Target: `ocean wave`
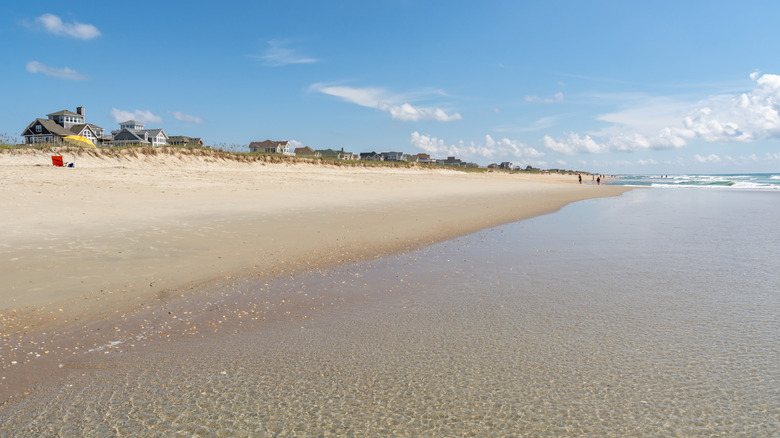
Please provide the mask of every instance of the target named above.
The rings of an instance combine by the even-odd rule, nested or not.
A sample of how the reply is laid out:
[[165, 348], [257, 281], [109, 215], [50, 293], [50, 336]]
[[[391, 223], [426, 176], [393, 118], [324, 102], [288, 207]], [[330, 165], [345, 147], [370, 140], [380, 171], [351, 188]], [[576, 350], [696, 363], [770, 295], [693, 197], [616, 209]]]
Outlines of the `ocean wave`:
[[712, 189], [735, 190], [768, 191], [780, 191], [780, 185], [774, 184], [765, 184], [749, 182], [735, 182], [731, 181], [725, 182], [713, 182], [707, 183], [699, 181], [699, 182], [694, 181], [683, 184], [659, 183], [658, 182], [650, 184], [650, 187], [659, 188], [693, 189]]

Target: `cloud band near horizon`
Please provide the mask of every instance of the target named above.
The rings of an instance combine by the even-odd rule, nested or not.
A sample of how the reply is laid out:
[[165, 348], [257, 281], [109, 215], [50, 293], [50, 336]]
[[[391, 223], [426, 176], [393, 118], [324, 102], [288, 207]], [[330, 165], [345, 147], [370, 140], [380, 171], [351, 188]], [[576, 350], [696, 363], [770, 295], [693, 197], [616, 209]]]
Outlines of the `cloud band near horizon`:
[[770, 139], [780, 139], [780, 75], [754, 73], [749, 76], [755, 85], [751, 91], [736, 95], [716, 95], [695, 103], [678, 102], [671, 106], [667, 101], [662, 109], [668, 111], [669, 107], [683, 108], [680, 116], [673, 118], [667, 113], [660, 118], [675, 120], [673, 125], [659, 128], [646, 126], [646, 114], [653, 113], [660, 114], [661, 110], [650, 107], [632, 108], [621, 112], [599, 116], [599, 120], [610, 121], [612, 125], [596, 133], [581, 134], [572, 132], [560, 137], [544, 136], [541, 141], [542, 145], [554, 151], [568, 155], [581, 154], [598, 154], [617, 151], [632, 152], [653, 150], [676, 149], [684, 147], [691, 141], [698, 140], [708, 143], [745, 143]]

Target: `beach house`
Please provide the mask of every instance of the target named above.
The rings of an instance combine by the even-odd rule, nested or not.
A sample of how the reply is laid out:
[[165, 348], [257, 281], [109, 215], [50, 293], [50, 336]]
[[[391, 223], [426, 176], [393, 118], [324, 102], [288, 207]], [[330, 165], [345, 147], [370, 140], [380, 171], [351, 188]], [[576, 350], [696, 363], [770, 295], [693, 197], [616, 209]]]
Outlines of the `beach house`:
[[321, 156], [328, 158], [333, 158], [343, 160], [355, 160], [355, 154], [351, 152], [345, 152], [343, 147], [341, 150], [339, 151], [331, 149], [324, 149], [315, 151]]
[[76, 108], [76, 113], [64, 110], [53, 113], [47, 115], [47, 119], [38, 118], [27, 126], [22, 134], [25, 144], [50, 143], [59, 143], [63, 141], [63, 137], [70, 136], [81, 136], [86, 138], [97, 144], [98, 142], [102, 141], [103, 133], [103, 128], [85, 122], [85, 108], [80, 106]]
[[203, 147], [204, 143], [201, 138], [195, 138], [184, 136], [169, 136], [167, 141], [169, 145], [177, 146], [194, 147]]
[[314, 150], [310, 147], [308, 146], [304, 146], [306, 147], [296, 148], [294, 150], [294, 155], [299, 156], [312, 156], [319, 157], [320, 153], [319, 152]]
[[111, 144], [115, 146], [141, 145], [148, 146], [163, 146], [168, 144], [168, 138], [163, 129], [145, 129], [143, 124], [134, 120], [130, 120], [120, 123], [120, 129], [111, 132], [113, 138]]
[[407, 155], [405, 160], [407, 161], [417, 162], [422, 163], [429, 163], [433, 162], [429, 154], [422, 153]]
[[399, 152], [391, 151], [389, 152], [382, 152], [381, 155], [383, 157], [383, 161], [387, 161], [398, 162], [406, 161], [406, 156], [403, 152]]
[[294, 155], [290, 148], [290, 141], [278, 141], [266, 140], [261, 142], [251, 142], [249, 145], [250, 152], [255, 153], [267, 153], [287, 155]]
[[359, 155], [359, 159], [365, 161], [384, 161], [384, 159], [383, 155], [373, 151], [371, 152], [361, 152]]

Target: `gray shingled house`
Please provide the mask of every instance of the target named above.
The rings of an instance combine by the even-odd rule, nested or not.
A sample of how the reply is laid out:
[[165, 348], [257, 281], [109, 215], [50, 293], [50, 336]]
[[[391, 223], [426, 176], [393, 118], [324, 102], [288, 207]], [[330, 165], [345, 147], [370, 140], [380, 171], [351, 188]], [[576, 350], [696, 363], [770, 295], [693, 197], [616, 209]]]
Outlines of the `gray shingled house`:
[[72, 135], [85, 137], [96, 144], [102, 141], [103, 133], [103, 128], [85, 122], [85, 112], [84, 107], [76, 107], [76, 113], [66, 110], [59, 111], [47, 115], [48, 119], [38, 118], [27, 126], [22, 134], [25, 144], [48, 143], [58, 143], [62, 142], [63, 137]]
[[167, 144], [168, 137], [165, 133], [163, 129], [145, 129], [143, 124], [134, 120], [130, 120], [120, 123], [120, 129], [111, 132], [113, 137], [112, 144], [118, 146], [138, 145], [163, 146]]

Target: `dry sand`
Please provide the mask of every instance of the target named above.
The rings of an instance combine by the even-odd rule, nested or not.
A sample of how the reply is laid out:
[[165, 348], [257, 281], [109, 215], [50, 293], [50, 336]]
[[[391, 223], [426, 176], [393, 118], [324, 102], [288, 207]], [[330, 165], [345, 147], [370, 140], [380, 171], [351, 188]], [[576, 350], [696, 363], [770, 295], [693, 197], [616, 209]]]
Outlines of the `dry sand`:
[[175, 296], [177, 292], [196, 284], [229, 276], [256, 275], [272, 276], [389, 254], [552, 211], [576, 200], [621, 194], [625, 187], [578, 184], [576, 176], [495, 173], [472, 174], [449, 170], [421, 168], [373, 168], [233, 161], [184, 151], [163, 154], [113, 153], [62, 150], [65, 161], [76, 162], [73, 168], [51, 167], [51, 151], [0, 150], [0, 279], [1, 366], [10, 367], [8, 353], [26, 337], [131, 310], [155, 298]]

